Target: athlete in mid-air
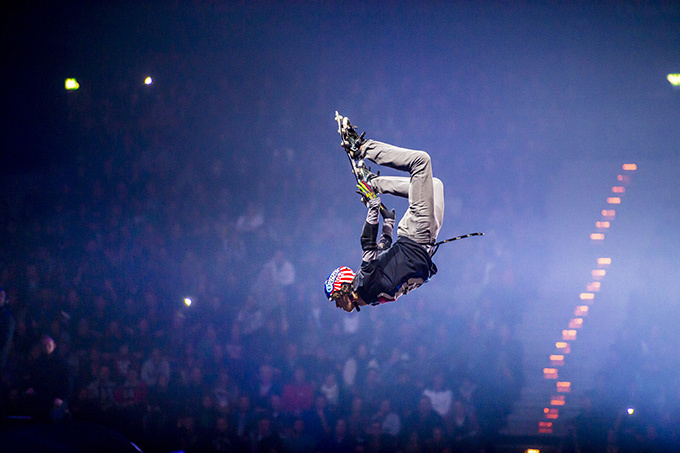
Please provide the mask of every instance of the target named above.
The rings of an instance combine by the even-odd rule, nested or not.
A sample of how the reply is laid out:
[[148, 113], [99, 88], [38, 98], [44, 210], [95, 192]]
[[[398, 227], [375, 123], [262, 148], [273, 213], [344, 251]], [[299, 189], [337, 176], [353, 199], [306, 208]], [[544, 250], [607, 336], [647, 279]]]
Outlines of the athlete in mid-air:
[[[362, 261], [357, 273], [348, 267], [342, 266], [336, 269], [330, 274], [325, 283], [325, 295], [348, 313], [365, 305], [374, 305], [392, 301], [421, 285], [438, 272], [431, 255], [436, 251], [435, 242], [443, 220], [444, 206], [443, 183], [438, 179], [433, 177], [430, 157], [426, 152], [401, 148], [373, 140], [365, 140], [363, 134], [359, 136], [348, 118], [336, 115], [343, 146], [352, 160], [358, 188], [368, 211], [361, 235]], [[408, 198], [409, 207], [398, 225], [398, 240], [392, 244], [392, 231], [395, 221], [395, 210], [389, 211], [381, 204], [379, 194], [387, 194]], [[370, 172], [362, 159], [409, 173], [409, 177], [378, 176]], [[378, 242], [379, 219], [381, 215], [383, 219], [382, 234]]]

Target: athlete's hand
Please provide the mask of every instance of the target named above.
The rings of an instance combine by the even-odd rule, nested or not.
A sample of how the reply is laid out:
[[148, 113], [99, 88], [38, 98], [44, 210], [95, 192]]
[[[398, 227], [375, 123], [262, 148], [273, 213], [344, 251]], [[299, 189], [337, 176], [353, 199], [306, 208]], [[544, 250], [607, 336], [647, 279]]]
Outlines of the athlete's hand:
[[368, 201], [372, 200], [370, 199], [375, 199], [377, 196], [373, 189], [365, 182], [364, 181], [360, 181], [357, 185], [358, 190], [357, 193], [359, 193], [364, 198]]

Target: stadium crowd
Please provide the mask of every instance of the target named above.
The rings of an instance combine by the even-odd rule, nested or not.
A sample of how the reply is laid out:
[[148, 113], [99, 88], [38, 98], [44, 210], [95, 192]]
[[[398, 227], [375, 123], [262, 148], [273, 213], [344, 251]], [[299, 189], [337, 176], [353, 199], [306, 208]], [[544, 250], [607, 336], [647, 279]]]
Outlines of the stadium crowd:
[[[536, 45], [522, 33], [523, 54], [501, 47], [486, 53], [468, 39], [411, 48], [397, 45], [391, 28], [383, 30], [359, 65], [353, 53], [360, 27], [349, 19], [353, 32], [336, 40], [314, 38], [309, 28], [297, 26], [299, 12], [286, 1], [268, 15], [251, 14], [233, 22], [221, 22], [240, 2], [208, 2], [223, 13], [133, 11], [126, 23], [93, 21], [96, 38], [78, 41], [76, 26], [64, 25], [64, 34], [44, 32], [39, 21], [5, 21], [23, 33], [8, 42], [9, 68], [40, 74], [41, 88], [8, 76], [7, 99], [19, 99], [10, 127], [23, 127], [28, 145], [8, 150], [21, 164], [0, 171], [0, 429], [10, 419], [66, 426], [72, 420], [88, 420], [123, 433], [147, 452], [417, 452], [490, 451], [524, 385], [523, 348], [513, 333], [532, 298], [530, 276], [515, 271], [543, 261], [549, 240], [541, 229], [551, 175], [563, 161], [597, 147], [624, 148], [631, 136], [623, 132], [646, 117], [624, 103], [611, 102], [610, 91], [579, 85], [605, 55], [583, 58], [577, 44], [604, 49], [609, 68], [619, 68], [619, 61], [647, 61], [646, 46], [627, 46], [611, 33], [622, 54], [594, 45], [581, 18], [561, 45], [541, 35]], [[432, 153], [435, 172], [445, 182], [447, 207], [442, 235], [485, 231], [483, 241], [440, 251], [434, 262], [446, 263], [432, 282], [394, 303], [346, 314], [325, 299], [320, 285], [333, 267], [359, 264], [359, 229], [364, 217], [346, 165], [332, 119], [337, 107], [371, 137]], [[642, 317], [632, 314], [574, 424], [563, 451], [670, 451], [680, 443], [677, 314], [664, 314], [667, 324], [636, 324]], [[69, 67], [81, 68], [81, 89], [54, 97], [47, 80]], [[656, 109], [658, 94], [643, 98], [633, 77], [627, 89]], [[505, 27], [482, 28], [483, 43], [496, 40]], [[611, 127], [593, 135], [593, 116], [603, 116]], [[23, 124], [23, 111], [41, 109], [37, 124]], [[335, 15], [327, 22], [306, 11], [306, 23], [338, 25]], [[153, 84], [138, 80], [142, 68], [156, 68]], [[26, 52], [31, 34], [40, 38], [41, 50]], [[12, 59], [24, 53], [35, 61], [26, 68]], [[454, 29], [473, 30], [478, 22], [462, 21]], [[296, 26], [282, 34], [276, 25], [288, 21]], [[437, 31], [428, 24], [417, 32], [431, 37]], [[607, 68], [599, 83], [610, 86], [611, 70]], [[635, 44], [649, 33], [638, 27]], [[508, 20], [495, 4], [493, 17]], [[599, 143], [582, 143], [594, 135], [603, 137]], [[545, 29], [564, 20], [558, 13]], [[57, 18], [79, 13], [66, 8]], [[632, 111], [630, 123], [617, 114]], [[591, 108], [610, 104], [612, 111]]]
[[[303, 168], [296, 159], [317, 153], [310, 147], [293, 151], [280, 143], [295, 143], [295, 138], [267, 136], [266, 122], [287, 122], [287, 116], [268, 117], [265, 109], [243, 97], [243, 86], [204, 96], [190, 84], [168, 88], [119, 86], [94, 103], [84, 91], [69, 94], [64, 107], [69, 113], [66, 128], [76, 137], [72, 160], [5, 179], [1, 224], [4, 240], [0, 258], [0, 283], [3, 288], [2, 415], [26, 415], [52, 424], [77, 419], [94, 421], [122, 432], [147, 451], [472, 451], [495, 438], [522, 386], [522, 346], [512, 337], [514, 284], [508, 254], [499, 239], [487, 241], [477, 255], [446, 270], [457, 289], [439, 304], [414, 294], [397, 303], [352, 314], [341, 313], [323, 298], [320, 283], [339, 260], [358, 260], [358, 235], [354, 233], [364, 213], [359, 204], [354, 217], [342, 217], [324, 204], [330, 190], [321, 178], [309, 179], [308, 174], [319, 173], [330, 158], [309, 159]], [[256, 141], [244, 141], [231, 130], [218, 137], [201, 126], [202, 118], [217, 115], [227, 99], [230, 109], [251, 117]], [[472, 183], [467, 191], [453, 193], [475, 179], [469, 174], [452, 183], [451, 217], [475, 215], [460, 201], [477, 194]], [[484, 199], [474, 201], [493, 216], [502, 216], [507, 206]], [[210, 134], [205, 143], [188, 144], [202, 133]], [[274, 99], [285, 107], [290, 99]]]

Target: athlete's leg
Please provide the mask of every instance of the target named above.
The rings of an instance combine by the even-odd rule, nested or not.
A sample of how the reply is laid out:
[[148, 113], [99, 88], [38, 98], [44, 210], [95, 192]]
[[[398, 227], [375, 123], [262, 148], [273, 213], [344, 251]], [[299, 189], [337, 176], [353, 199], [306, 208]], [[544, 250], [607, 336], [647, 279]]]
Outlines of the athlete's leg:
[[[397, 176], [379, 176], [371, 180], [371, 184], [375, 191], [381, 194], [387, 194], [407, 198], [409, 197], [410, 178]], [[436, 227], [434, 237], [437, 237], [443, 222], [444, 206], [444, 190], [442, 181], [439, 178], [433, 177], [434, 199]]]
[[436, 227], [433, 240], [437, 240], [436, 239], [443, 223], [444, 210], [445, 206], [444, 197], [444, 187], [442, 181], [438, 178], [434, 177], [433, 180], [434, 195], [435, 213]]
[[399, 197], [408, 198], [409, 194], [410, 178], [401, 176], [378, 176], [369, 181], [372, 187], [377, 193], [393, 195]]
[[409, 208], [399, 223], [398, 234], [407, 237], [421, 244], [433, 244], [442, 222], [443, 216], [443, 185], [438, 179], [436, 185], [432, 174], [431, 163], [429, 155], [423, 151], [413, 150], [398, 147], [369, 139], [361, 148], [364, 157], [378, 164], [409, 172], [410, 177], [407, 189], [405, 184], [406, 178], [380, 177], [374, 179], [370, 182], [378, 192], [395, 194], [402, 197], [408, 189]]

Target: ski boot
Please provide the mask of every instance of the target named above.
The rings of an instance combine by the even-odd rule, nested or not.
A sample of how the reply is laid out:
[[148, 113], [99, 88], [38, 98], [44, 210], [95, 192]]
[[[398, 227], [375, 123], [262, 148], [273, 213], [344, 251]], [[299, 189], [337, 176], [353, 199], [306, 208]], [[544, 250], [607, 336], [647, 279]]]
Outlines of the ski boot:
[[374, 189], [370, 181], [379, 176], [371, 172], [369, 166], [368, 168], [364, 160], [357, 160], [354, 166], [354, 170], [355, 176], [358, 182], [362, 181], [366, 183]]
[[335, 118], [338, 123], [338, 132], [341, 136], [341, 145], [352, 159], [359, 159], [363, 156], [360, 148], [366, 141], [364, 138], [365, 132], [360, 135], [358, 134], [348, 118], [340, 116], [337, 110]]

